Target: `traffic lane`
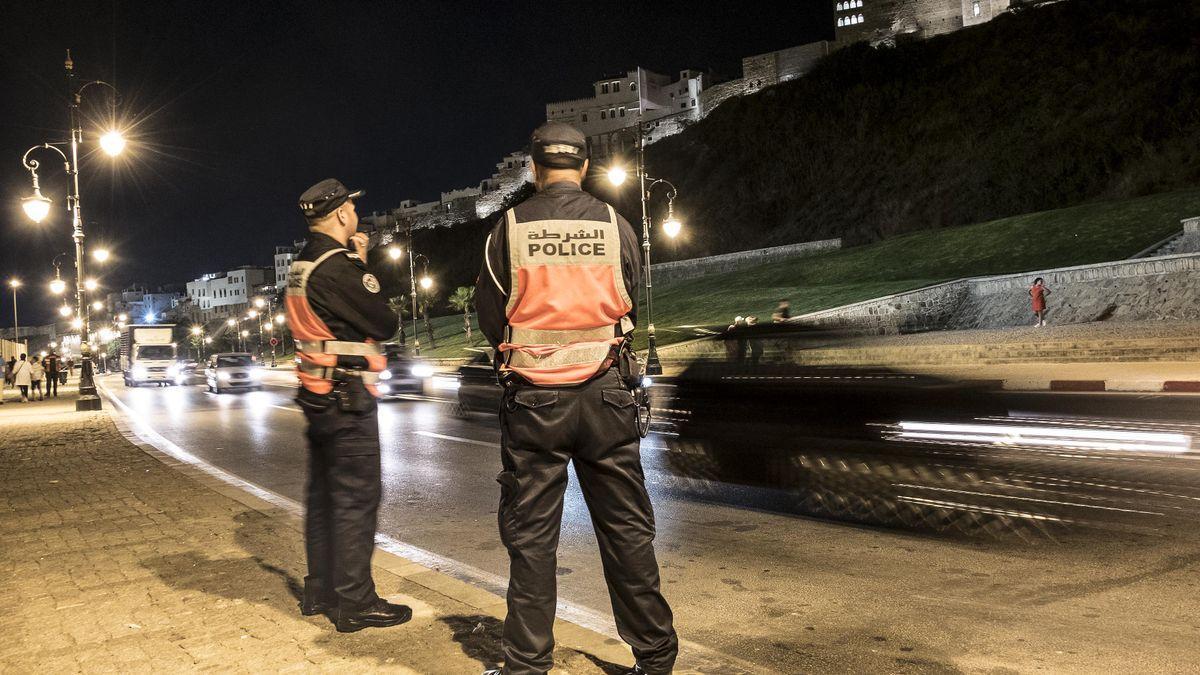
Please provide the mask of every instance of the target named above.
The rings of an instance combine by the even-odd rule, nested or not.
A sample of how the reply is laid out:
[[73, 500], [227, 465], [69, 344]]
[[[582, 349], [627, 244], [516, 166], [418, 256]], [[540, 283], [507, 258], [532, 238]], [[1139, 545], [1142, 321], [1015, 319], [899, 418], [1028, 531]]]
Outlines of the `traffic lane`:
[[[709, 501], [712, 491], [697, 499], [687, 485], [657, 470], [659, 454], [651, 441], [646, 448], [647, 481], [655, 500], [664, 590], [674, 606], [682, 636], [776, 669], [849, 670], [945, 669], [988, 662], [1081, 671], [1104, 664], [1115, 667], [1143, 644], [1163, 644], [1148, 662], [1168, 668], [1189, 652], [1178, 638], [1195, 621], [1178, 613], [1178, 589], [1194, 581], [1195, 535], [1156, 539], [1138, 535], [1107, 535], [1099, 540], [1075, 532], [1056, 541], [994, 542], [931, 537], [796, 518], [776, 512], [771, 502], [784, 507], [791, 495], [731, 488], [726, 500]], [[503, 576], [507, 560], [496, 536], [494, 475], [499, 463], [491, 443], [499, 440], [494, 418], [447, 419], [444, 405], [405, 402], [384, 404], [381, 416], [396, 413], [396, 419], [384, 424], [387, 495], [381, 515], [381, 532]], [[572, 475], [560, 559], [560, 597], [601, 611], [608, 604], [586, 513]], [[282, 420], [273, 452], [289, 457], [283, 474], [303, 474], [302, 424]], [[248, 480], [264, 459], [246, 451], [211, 455]], [[280, 490], [275, 468], [255, 482], [295, 498], [303, 484]], [[202, 415], [217, 418], [221, 405], [202, 395], [193, 398]], [[232, 401], [226, 420], [235, 425], [254, 413], [234, 414]], [[456, 437], [464, 441], [403, 432], [407, 429]], [[184, 434], [177, 442], [190, 452], [199, 450]], [[179, 415], [164, 404], [159, 416]], [[737, 503], [756, 503], [766, 511], [741, 506]], [[1129, 604], [1130, 594], [1146, 600]], [[172, 390], [140, 390], [167, 395]]]

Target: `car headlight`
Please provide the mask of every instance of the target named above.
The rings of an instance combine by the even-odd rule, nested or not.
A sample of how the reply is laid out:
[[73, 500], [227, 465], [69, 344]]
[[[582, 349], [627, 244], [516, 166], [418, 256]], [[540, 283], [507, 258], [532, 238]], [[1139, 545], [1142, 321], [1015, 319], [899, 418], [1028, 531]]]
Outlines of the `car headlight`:
[[231, 374], [227, 371], [218, 371], [218, 378], [222, 380], [230, 380]]
[[180, 367], [176, 364], [172, 364], [172, 365], [168, 367], [166, 372], [168, 376], [173, 378], [178, 375], [180, 371]]
[[653, 384], [653, 380], [648, 376], [643, 376], [641, 382], [643, 388], [650, 388]]
[[146, 379], [148, 376], [148, 370], [143, 366], [134, 366], [131, 371], [131, 374], [134, 379]]
[[261, 368], [257, 368], [250, 371], [250, 376], [251, 374], [252, 379], [259, 380], [263, 380], [265, 373]]
[[411, 367], [410, 372], [414, 377], [423, 378], [432, 377], [434, 373], [433, 367], [427, 364], [416, 364]]
[[390, 371], [385, 369], [385, 370], [379, 372], [377, 377], [381, 380], [390, 380], [393, 376]]
[[387, 384], [378, 384], [376, 387], [377, 391], [382, 395], [390, 394], [391, 390], [391, 386]]

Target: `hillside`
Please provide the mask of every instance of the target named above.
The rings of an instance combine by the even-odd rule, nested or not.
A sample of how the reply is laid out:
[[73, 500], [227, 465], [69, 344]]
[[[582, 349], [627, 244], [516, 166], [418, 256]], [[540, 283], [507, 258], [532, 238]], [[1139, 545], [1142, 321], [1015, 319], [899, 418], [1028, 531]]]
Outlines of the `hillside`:
[[[790, 298], [794, 314], [824, 309], [962, 277], [1017, 272], [1126, 258], [1178, 231], [1180, 219], [1200, 214], [1200, 188], [1111, 202], [1096, 202], [1068, 208], [1021, 215], [944, 230], [916, 232], [821, 255], [794, 259], [662, 286], [656, 284], [654, 317], [660, 345], [694, 337], [692, 326], [727, 326], [735, 315], [755, 315], [767, 322], [780, 297]], [[460, 357], [466, 344], [461, 315], [436, 319], [437, 357]], [[645, 348], [644, 315], [635, 345]]]
[[656, 259], [680, 258], [837, 236], [859, 244], [913, 231], [946, 227], [1101, 200], [1139, 196], [1200, 184], [1200, 4], [1200, 0], [1071, 0], [1002, 16], [990, 23], [930, 40], [877, 49], [861, 44], [836, 52], [805, 77], [725, 104], [683, 133], [648, 148], [649, 173], [670, 179], [680, 188], [676, 206], [686, 220], [688, 239], [674, 247], [657, 247]]

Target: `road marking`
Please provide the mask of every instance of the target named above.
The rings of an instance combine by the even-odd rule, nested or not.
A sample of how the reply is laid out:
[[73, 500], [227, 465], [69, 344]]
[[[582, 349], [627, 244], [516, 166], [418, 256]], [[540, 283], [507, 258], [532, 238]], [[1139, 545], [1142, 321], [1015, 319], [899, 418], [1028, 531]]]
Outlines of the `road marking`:
[[413, 431], [413, 434], [434, 438], [454, 441], [469, 444], [492, 448], [500, 448], [500, 443], [489, 442], [466, 438], [442, 434], [421, 430]]

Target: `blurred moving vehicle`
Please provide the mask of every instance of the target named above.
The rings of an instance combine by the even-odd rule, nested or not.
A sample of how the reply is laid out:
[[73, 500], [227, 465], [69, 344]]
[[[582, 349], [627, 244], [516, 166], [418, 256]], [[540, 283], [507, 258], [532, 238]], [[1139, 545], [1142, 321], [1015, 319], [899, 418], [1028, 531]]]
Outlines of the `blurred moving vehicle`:
[[431, 365], [419, 359], [414, 358], [407, 354], [405, 350], [397, 344], [388, 343], [384, 345], [384, 351], [387, 358], [387, 368], [379, 374], [380, 380], [376, 387], [382, 398], [391, 398], [402, 395], [421, 394], [425, 392], [427, 382], [433, 377], [434, 369]]
[[205, 383], [205, 376], [204, 369], [200, 367], [199, 362], [193, 359], [179, 362], [175, 383], [181, 386], [196, 385]]
[[124, 381], [125, 387], [135, 387], [145, 384], [156, 384], [160, 386], [169, 386], [175, 384], [180, 367], [177, 361], [176, 345], [172, 339], [174, 324], [135, 325], [128, 325], [121, 331], [119, 359]]
[[492, 351], [489, 349], [478, 352], [465, 364], [457, 368], [458, 386], [456, 412], [461, 415], [476, 413], [498, 414], [503, 390], [499, 384], [492, 363]]
[[212, 354], [209, 359], [205, 371], [205, 380], [208, 391], [219, 394], [223, 391], [239, 390], [244, 391], [261, 390], [264, 372], [261, 366], [250, 353], [238, 352]]
[[682, 477], [687, 487], [711, 496], [722, 492], [719, 483], [769, 488], [788, 498], [788, 510], [815, 516], [870, 524], [972, 534], [1041, 533], [1052, 527], [1146, 527], [1200, 509], [1182, 498], [1200, 498], [1200, 491], [1180, 468], [1195, 456], [1187, 426], [1147, 421], [1010, 412], [1004, 394], [978, 385], [876, 366], [810, 365], [829, 355], [805, 355], [812, 348], [843, 344], [847, 337], [791, 325], [740, 328], [717, 335], [708, 349], [697, 350], [712, 357], [692, 362], [654, 402], [656, 419], [669, 422], [665, 458], [672, 473]]

